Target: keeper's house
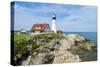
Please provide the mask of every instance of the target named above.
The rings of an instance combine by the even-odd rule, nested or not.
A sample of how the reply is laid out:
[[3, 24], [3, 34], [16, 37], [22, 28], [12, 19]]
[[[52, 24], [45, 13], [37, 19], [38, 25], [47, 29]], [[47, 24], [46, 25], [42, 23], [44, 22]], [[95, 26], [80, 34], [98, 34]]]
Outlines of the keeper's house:
[[32, 29], [33, 32], [38, 33], [45, 32], [49, 32], [50, 30], [49, 24], [43, 23], [45, 24], [33, 24]]

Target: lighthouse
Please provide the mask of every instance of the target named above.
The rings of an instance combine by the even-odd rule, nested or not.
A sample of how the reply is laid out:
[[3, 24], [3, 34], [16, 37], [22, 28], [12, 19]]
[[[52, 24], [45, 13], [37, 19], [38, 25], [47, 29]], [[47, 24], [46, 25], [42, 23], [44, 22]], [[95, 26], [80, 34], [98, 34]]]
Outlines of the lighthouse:
[[56, 24], [56, 14], [53, 14], [52, 17], [52, 22], [51, 31], [54, 31], [52, 32], [57, 33]]

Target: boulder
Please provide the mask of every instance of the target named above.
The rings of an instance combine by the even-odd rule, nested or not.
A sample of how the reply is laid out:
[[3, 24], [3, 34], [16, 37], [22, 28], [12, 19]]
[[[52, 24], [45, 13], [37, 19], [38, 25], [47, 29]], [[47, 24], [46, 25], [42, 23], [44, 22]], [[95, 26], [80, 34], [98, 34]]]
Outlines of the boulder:
[[45, 53], [38, 53], [36, 56], [31, 58], [32, 64], [44, 64], [46, 62], [44, 61], [48, 61], [44, 58], [48, 55]]
[[27, 56], [29, 57], [24, 61], [23, 60], [22, 65], [30, 65], [31, 63], [31, 56]]
[[75, 55], [69, 52], [70, 51], [64, 51], [66, 52], [63, 51], [59, 51], [54, 53], [55, 57], [53, 63], [64, 63], [73, 62], [77, 62], [81, 61], [81, 60], [78, 55]]
[[79, 35], [75, 34], [70, 34], [66, 36], [67, 39], [73, 42], [77, 41], [80, 42], [85, 40], [85, 38]]

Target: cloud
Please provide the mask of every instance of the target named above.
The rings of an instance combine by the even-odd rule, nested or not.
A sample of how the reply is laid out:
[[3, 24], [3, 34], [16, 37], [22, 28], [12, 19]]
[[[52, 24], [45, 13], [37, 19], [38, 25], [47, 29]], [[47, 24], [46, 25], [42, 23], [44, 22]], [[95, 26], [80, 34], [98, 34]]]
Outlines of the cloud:
[[33, 24], [39, 22], [45, 22], [51, 24], [52, 15], [54, 12], [57, 16], [57, 26], [59, 30], [62, 30], [67, 32], [68, 31], [74, 32], [72, 31], [79, 32], [96, 32], [96, 28], [97, 24], [96, 26], [97, 18], [97, 7], [93, 6], [87, 6], [73, 5], [67, 4], [69, 5], [63, 4], [64, 5], [60, 4], [62, 5], [55, 4], [37, 3], [32, 3], [28, 2], [30, 3], [23, 2], [25, 3], [21, 2], [23, 3], [16, 2], [15, 7], [15, 29], [25, 28], [26, 29], [30, 29], [32, 25]]
[[97, 8], [95, 7], [91, 7], [85, 6], [83, 7], [79, 10], [75, 11], [71, 11], [70, 16], [66, 17], [65, 17], [62, 19], [63, 21], [59, 21], [59, 25], [60, 23], [61, 22], [62, 22], [62, 29], [68, 31], [72, 31], [70, 32], [74, 31], [81, 32], [79, 31], [84, 32], [96, 32], [97, 30], [96, 31], [97, 27], [96, 28], [97, 24], [97, 16], [96, 12]]

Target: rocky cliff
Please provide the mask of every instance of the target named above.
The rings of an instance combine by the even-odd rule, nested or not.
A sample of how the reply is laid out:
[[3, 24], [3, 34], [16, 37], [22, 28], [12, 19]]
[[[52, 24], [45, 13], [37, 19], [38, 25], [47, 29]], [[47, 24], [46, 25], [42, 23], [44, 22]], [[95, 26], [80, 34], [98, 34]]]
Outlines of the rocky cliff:
[[[31, 46], [26, 49], [29, 49], [31, 51], [29, 55], [28, 55], [26, 59], [21, 61], [21, 65], [25, 65], [38, 64], [49, 64], [62, 63], [77, 62], [79, 62], [83, 60], [82, 57], [83, 55], [84, 57], [84, 53], [81, 57], [80, 53], [86, 51], [96, 51], [96, 45], [94, 44], [89, 40], [83, 37], [76, 34], [70, 34], [65, 36], [63, 35], [64, 36], [59, 36], [55, 38], [51, 38], [51, 41], [50, 42], [46, 42], [44, 45], [40, 45], [39, 47], [34, 50], [31, 48]], [[49, 37], [50, 39], [50, 36]]]

